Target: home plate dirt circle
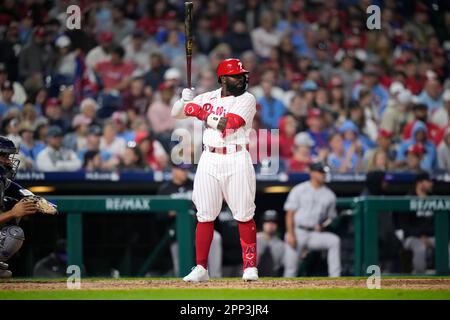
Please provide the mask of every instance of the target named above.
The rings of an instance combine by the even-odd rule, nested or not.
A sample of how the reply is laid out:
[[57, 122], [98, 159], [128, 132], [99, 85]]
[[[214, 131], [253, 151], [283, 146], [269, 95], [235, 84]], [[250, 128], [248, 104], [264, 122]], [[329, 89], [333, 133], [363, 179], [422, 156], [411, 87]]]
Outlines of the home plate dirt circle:
[[[178, 279], [166, 280], [101, 280], [81, 280], [81, 290], [128, 290], [157, 288], [176, 289], [202, 288], [207, 289], [245, 289], [250, 288], [259, 289], [319, 289], [342, 288], [367, 288], [367, 280], [363, 279], [350, 279], [341, 278], [337, 279], [282, 279], [278, 280], [268, 279], [264, 279], [254, 282], [245, 282], [240, 279], [235, 279], [214, 280], [204, 283], [186, 283]], [[381, 288], [386, 289], [432, 290], [446, 290], [450, 291], [450, 278], [422, 279], [406, 279], [381, 279]], [[2, 280], [0, 283], [0, 290], [32, 291], [61, 290], [67, 289], [66, 282], [47, 280], [38, 281], [16, 280]]]

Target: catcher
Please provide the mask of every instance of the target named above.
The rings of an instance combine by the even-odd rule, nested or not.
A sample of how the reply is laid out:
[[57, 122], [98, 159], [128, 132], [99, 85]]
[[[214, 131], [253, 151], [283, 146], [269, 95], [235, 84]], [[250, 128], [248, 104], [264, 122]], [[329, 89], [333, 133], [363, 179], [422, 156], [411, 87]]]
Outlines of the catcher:
[[8, 268], [8, 264], [4, 263], [11, 258], [21, 247], [25, 238], [23, 230], [18, 225], [22, 217], [38, 213], [47, 214], [57, 214], [56, 207], [45, 199], [35, 195], [30, 191], [13, 182], [20, 161], [14, 157], [19, 153], [13, 142], [6, 138], [0, 136], [0, 278], [8, 278], [12, 276], [12, 272]]

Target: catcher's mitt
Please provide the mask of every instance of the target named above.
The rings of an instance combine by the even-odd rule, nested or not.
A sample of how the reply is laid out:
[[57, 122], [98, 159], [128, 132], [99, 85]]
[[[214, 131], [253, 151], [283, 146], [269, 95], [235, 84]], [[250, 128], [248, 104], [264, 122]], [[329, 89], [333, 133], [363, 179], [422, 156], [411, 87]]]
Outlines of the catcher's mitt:
[[28, 202], [30, 201], [35, 202], [38, 208], [38, 213], [49, 215], [56, 215], [58, 212], [56, 206], [48, 201], [44, 198], [39, 196], [33, 195], [29, 196], [26, 196], [19, 201], [24, 202]]

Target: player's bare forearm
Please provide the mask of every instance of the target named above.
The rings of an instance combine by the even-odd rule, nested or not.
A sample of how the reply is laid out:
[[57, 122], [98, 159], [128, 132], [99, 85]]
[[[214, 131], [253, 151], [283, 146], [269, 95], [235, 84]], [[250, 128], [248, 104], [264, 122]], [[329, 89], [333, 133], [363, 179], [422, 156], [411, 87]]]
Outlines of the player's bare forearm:
[[3, 213], [0, 213], [0, 226], [1, 226], [7, 222], [15, 218], [12, 211], [10, 210]]
[[295, 233], [294, 222], [294, 216], [295, 212], [291, 210], [288, 210], [286, 214], [285, 220], [287, 233], [293, 234]]

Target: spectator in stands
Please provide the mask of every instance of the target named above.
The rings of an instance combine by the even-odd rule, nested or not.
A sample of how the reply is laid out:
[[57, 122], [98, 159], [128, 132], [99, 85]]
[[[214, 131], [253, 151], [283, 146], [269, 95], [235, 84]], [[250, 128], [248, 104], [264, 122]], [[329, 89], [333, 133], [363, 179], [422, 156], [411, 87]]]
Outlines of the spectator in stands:
[[86, 98], [81, 101], [80, 108], [80, 113], [74, 116], [73, 121], [76, 122], [80, 122], [85, 123], [89, 122], [93, 124], [97, 122], [96, 115], [96, 113], [99, 108], [99, 106], [95, 100], [91, 98]]
[[23, 105], [20, 104], [13, 101], [12, 99], [14, 92], [13, 84], [10, 80], [5, 80], [1, 86], [2, 102], [0, 102], [0, 120], [9, 110], [14, 109], [21, 111], [23, 110]]
[[411, 103], [413, 99], [412, 93], [407, 88], [402, 90], [388, 101], [388, 105], [381, 119], [380, 127], [393, 133], [394, 138], [401, 137], [403, 128], [404, 128], [405, 124], [410, 122], [413, 120], [413, 116], [411, 112]]
[[41, 142], [35, 140], [33, 135], [34, 131], [32, 125], [28, 122], [22, 122], [20, 126], [20, 131], [21, 141], [19, 149], [24, 161], [21, 161], [21, 169], [27, 170], [31, 170], [36, 167], [36, 163], [37, 155], [45, 148], [45, 144]]
[[35, 128], [34, 133], [34, 137], [36, 141], [36, 142], [40, 142], [44, 144], [45, 146], [46, 142], [46, 139], [49, 126], [49, 122], [47, 118], [43, 117], [38, 119], [37, 119], [35, 123], [34, 124]]
[[310, 135], [314, 142], [314, 146], [312, 150], [312, 155], [321, 158], [323, 158], [328, 149], [329, 130], [324, 126], [324, 122], [323, 113], [320, 109], [316, 108], [312, 108], [308, 110], [307, 124], [309, 128], [306, 132]]
[[419, 103], [423, 104], [427, 106], [428, 115], [432, 116], [434, 112], [443, 106], [443, 101], [441, 93], [441, 86], [439, 80], [435, 78], [429, 78], [426, 82], [424, 88], [420, 94], [418, 98]]
[[285, 115], [280, 119], [279, 124], [279, 137], [280, 153], [280, 157], [284, 159], [288, 159], [292, 157], [293, 153], [294, 143], [294, 138], [297, 132], [296, 122], [294, 118], [290, 115]]
[[69, 131], [70, 126], [70, 122], [67, 121], [64, 117], [63, 111], [61, 105], [61, 104], [58, 98], [51, 98], [47, 100], [46, 107], [45, 106], [44, 114], [49, 121], [49, 125], [52, 126], [52, 125], [57, 126], [62, 129], [64, 134], [65, 133]]
[[88, 150], [90, 151], [86, 151], [83, 155], [83, 163], [82, 168], [86, 171], [100, 171], [104, 169], [105, 167], [102, 157], [99, 151], [97, 150]]
[[[79, 150], [77, 154], [80, 161], [83, 161], [83, 168], [86, 168], [87, 160], [93, 160], [93, 163], [89, 163], [89, 167], [92, 168], [106, 170], [112, 170], [116, 168], [119, 162], [119, 158], [112, 155], [112, 153], [104, 149], [100, 149], [100, 143], [102, 135], [102, 128], [98, 125], [94, 124], [89, 127], [86, 136], [86, 144], [85, 148]], [[94, 157], [98, 153], [100, 157], [100, 161]], [[85, 156], [88, 152], [89, 154], [87, 157]]]
[[[23, 25], [21, 26], [18, 21], [11, 21], [8, 26], [6, 26], [2, 40], [0, 40], [0, 62], [3, 66], [5, 74], [5, 78], [8, 78], [12, 81], [17, 81], [18, 77], [18, 59], [22, 46], [19, 37], [19, 32], [22, 27], [23, 31]], [[24, 103], [24, 100], [21, 100], [20, 103]], [[0, 80], [0, 85], [2, 83]]]
[[179, 57], [185, 55], [185, 48], [183, 44], [180, 40], [178, 34], [178, 30], [171, 30], [168, 34], [167, 40], [168, 41], [161, 45], [160, 50], [162, 54], [165, 64], [172, 65], [173, 62]]
[[98, 38], [99, 45], [90, 50], [87, 54], [85, 61], [86, 65], [90, 70], [94, 70], [97, 64], [102, 62], [109, 61], [111, 57], [111, 51], [113, 44], [113, 33], [110, 31], [102, 31]]
[[168, 156], [162, 145], [159, 141], [154, 139], [148, 132], [141, 132], [136, 135], [135, 141], [138, 145], [145, 160], [148, 165], [152, 170], [159, 171], [163, 170], [166, 166], [168, 162]]
[[281, 275], [284, 261], [284, 248], [285, 250], [284, 242], [279, 237], [277, 233], [278, 231], [278, 213], [274, 210], [266, 210], [263, 215], [262, 229], [263, 230], [257, 233], [257, 248], [258, 274], [262, 277], [276, 277]]
[[450, 126], [448, 126], [445, 130], [442, 141], [438, 147], [437, 151], [438, 163], [438, 168], [447, 172], [450, 172]]
[[274, 84], [271, 80], [263, 78], [261, 83], [261, 87], [263, 91], [263, 96], [257, 101], [261, 106], [261, 119], [264, 128], [271, 129], [278, 128], [279, 122], [281, 117], [285, 114], [286, 110], [281, 100], [275, 98], [272, 94], [272, 88]]
[[355, 86], [352, 92], [352, 96], [353, 100], [359, 99], [360, 90], [364, 88], [371, 91], [373, 95], [373, 102], [375, 111], [373, 115], [376, 120], [381, 119], [387, 105], [388, 100], [389, 96], [388, 92], [382, 87], [379, 81], [379, 72], [376, 68], [367, 66], [364, 70], [363, 75], [360, 83]]
[[437, 108], [435, 112], [432, 114], [431, 118], [431, 122], [432, 122], [441, 128], [444, 128], [450, 125], [450, 88], [445, 90], [442, 97], [443, 101], [443, 107]]
[[164, 82], [163, 78], [164, 74], [168, 68], [168, 67], [164, 61], [161, 52], [154, 52], [149, 56], [150, 62], [150, 69], [144, 76], [145, 85], [151, 87], [155, 92], [158, 86], [163, 82]]
[[[27, 98], [27, 94], [24, 89], [22, 85], [20, 83], [9, 78], [7, 71], [7, 67], [4, 63], [0, 63], [0, 88], [2, 87], [4, 82], [9, 80], [12, 84], [13, 90], [12, 102], [19, 104], [19, 105], [25, 103], [25, 102]], [[0, 102], [3, 102], [3, 95], [1, 91], [0, 92]]]
[[102, 106], [98, 114], [101, 118], [106, 118], [119, 108], [121, 101], [121, 94], [128, 88], [131, 81], [131, 77], [135, 67], [130, 63], [126, 62], [123, 60], [125, 52], [121, 46], [114, 46], [111, 50], [111, 60], [98, 63], [94, 68], [102, 89]]
[[[203, 15], [199, 17], [197, 28], [196, 27], [194, 33], [195, 39], [199, 39], [195, 42], [198, 42], [198, 51], [204, 54], [209, 54], [212, 50], [218, 43], [218, 38], [213, 33], [211, 26], [211, 16]], [[225, 37], [224, 42], [228, 43], [231, 47], [234, 44], [229, 41]]]
[[354, 172], [358, 171], [360, 165], [360, 161], [356, 151], [356, 144], [352, 143], [348, 148], [345, 148], [344, 140], [341, 133], [335, 133], [330, 136], [329, 144], [331, 149], [329, 154], [327, 158], [327, 162], [332, 172], [345, 173], [350, 172]]
[[294, 139], [293, 154], [288, 160], [288, 172], [307, 172], [309, 166], [313, 161], [311, 154], [311, 150], [314, 145], [314, 142], [308, 133], [304, 132], [301, 132], [296, 135]]
[[403, 133], [403, 139], [406, 140], [412, 138], [412, 130], [416, 123], [420, 121], [425, 123], [428, 132], [429, 138], [436, 146], [440, 141], [440, 137], [441, 129], [436, 125], [428, 120], [428, 110], [426, 105], [421, 103], [413, 104], [413, 109], [414, 119], [407, 124], [404, 128]]
[[264, 72], [261, 77], [260, 83], [250, 88], [248, 91], [254, 95], [257, 101], [265, 95], [262, 83], [266, 81], [271, 84], [270, 95], [275, 98], [281, 101], [285, 100], [284, 99], [284, 91], [281, 87], [277, 86], [277, 80], [278, 76], [277, 75], [274, 71], [269, 69]]
[[125, 60], [133, 63], [140, 72], [146, 72], [150, 69], [150, 65], [149, 56], [152, 51], [152, 46], [156, 46], [151, 38], [147, 41], [145, 32], [141, 29], [136, 29], [132, 32], [131, 37], [127, 37], [122, 43], [125, 50]]
[[123, 100], [123, 104], [120, 109], [121, 111], [125, 111], [128, 117], [131, 121], [137, 116], [146, 114], [147, 109], [150, 104], [150, 102], [153, 93], [151, 89], [146, 91], [144, 79], [143, 75], [138, 74], [133, 76], [130, 85], [130, 90], [124, 94]]
[[21, 137], [19, 133], [20, 131], [20, 119], [19, 115], [21, 115], [17, 112], [13, 112], [4, 119], [2, 123], [2, 127], [1, 130], [7, 138], [14, 142], [15, 146], [18, 148], [21, 142]]
[[169, 146], [171, 139], [171, 133], [175, 126], [176, 119], [171, 116], [172, 98], [174, 94], [174, 88], [171, 83], [166, 81], [158, 86], [158, 90], [160, 94], [160, 99], [152, 103], [149, 107], [147, 113], [147, 118], [149, 122], [156, 139], [158, 139], [166, 150], [169, 150]]
[[124, 153], [126, 147], [126, 143], [125, 139], [117, 136], [117, 129], [112, 119], [104, 124], [103, 129], [103, 134], [100, 140], [100, 149], [105, 150], [111, 153], [114, 157], [120, 158]]
[[131, 142], [129, 141], [134, 141], [135, 137], [135, 133], [131, 130], [129, 128], [129, 123], [127, 115], [125, 112], [117, 111], [112, 114], [111, 119], [113, 122], [115, 126], [117, 134], [117, 137], [124, 139], [126, 143]]
[[301, 95], [297, 93], [292, 97], [290, 104], [288, 105], [288, 109], [287, 113], [296, 119], [298, 131], [305, 131], [308, 129], [307, 124], [307, 119], [308, 109], [307, 105], [305, 105]]
[[76, 152], [85, 148], [86, 146], [86, 137], [88, 129], [92, 122], [91, 119], [78, 117], [73, 119], [72, 123], [72, 127], [73, 131], [65, 135], [63, 141], [63, 146], [68, 149], [72, 150]]
[[335, 60], [339, 65], [335, 73], [343, 80], [343, 87], [345, 95], [348, 99], [352, 97], [352, 90], [355, 83], [361, 79], [362, 75], [360, 71], [355, 67], [357, 59], [354, 52], [350, 50], [338, 52], [341, 54], [335, 56]]
[[342, 79], [339, 75], [332, 75], [328, 83], [328, 87], [330, 98], [329, 105], [329, 109], [337, 115], [336, 124], [341, 125], [347, 118], [347, 97], [344, 86], [344, 83]]
[[209, 91], [213, 91], [216, 87], [216, 85], [217, 81], [216, 76], [212, 70], [208, 68], [202, 68], [199, 75], [199, 83], [195, 91], [198, 95]]
[[384, 129], [379, 129], [376, 142], [377, 147], [373, 149], [368, 150], [364, 155], [363, 164], [364, 168], [370, 171], [374, 170], [376, 168], [386, 171], [395, 168], [396, 151], [392, 144], [393, 133], [389, 131]]
[[44, 77], [48, 75], [53, 64], [54, 54], [52, 48], [47, 45], [45, 37], [46, 37], [46, 32], [43, 26], [37, 26], [33, 32], [33, 40], [21, 50], [19, 57], [19, 76], [24, 82], [24, 86], [27, 90], [34, 91], [43, 86]]
[[64, 121], [69, 124], [73, 121], [73, 119], [78, 112], [79, 110], [79, 106], [75, 102], [75, 94], [74, 90], [73, 85], [67, 85], [69, 86], [62, 85], [59, 89], [59, 95], [58, 95], [61, 106]]
[[73, 83], [76, 72], [77, 64], [77, 54], [75, 51], [71, 51], [71, 41], [68, 36], [63, 34], [56, 39], [55, 44], [57, 50], [54, 62], [53, 73], [52, 85], [57, 91], [61, 85], [68, 85]]
[[316, 82], [312, 80], [307, 80], [305, 81], [304, 81], [301, 87], [302, 96], [304, 100], [304, 104], [309, 108], [310, 108], [314, 107], [315, 101], [316, 93], [318, 89], [318, 86]]
[[38, 154], [37, 159], [37, 166], [38, 170], [47, 172], [56, 171], [76, 171], [80, 169], [82, 164], [73, 150], [63, 148], [62, 143], [64, 134], [61, 128], [57, 126], [52, 126], [48, 129], [47, 136], [47, 146]]
[[[203, 69], [213, 70], [216, 66], [212, 67], [210, 62], [208, 56], [200, 52], [198, 52], [196, 43], [194, 40], [192, 48], [191, 75], [191, 79], [192, 83], [199, 83], [200, 73]], [[178, 70], [178, 74], [179, 76], [178, 81], [178, 85], [181, 86], [181, 85], [186, 86], [186, 77], [181, 75], [187, 75], [187, 69], [186, 58], [184, 55], [180, 55], [174, 60], [172, 65], [172, 69]], [[179, 87], [180, 95], [181, 93], [182, 87]], [[165, 80], [171, 80], [166, 77]]]
[[241, 55], [244, 51], [252, 50], [252, 43], [251, 39], [250, 34], [244, 21], [237, 20], [232, 23], [232, 30], [225, 35], [223, 41], [231, 46], [233, 56], [237, 56]]
[[[357, 102], [350, 103], [349, 106], [348, 119], [354, 122], [358, 128], [360, 133], [364, 137], [360, 137], [361, 139], [364, 138], [367, 142], [367, 144], [372, 146], [377, 137], [378, 129], [376, 124], [370, 116], [370, 112], [364, 102], [364, 98], [361, 99]], [[361, 90], [361, 93], [365, 91]]]
[[271, 12], [265, 11], [261, 16], [261, 25], [250, 32], [253, 47], [255, 52], [260, 58], [265, 59], [269, 58], [270, 54], [270, 50], [277, 47], [280, 43], [281, 35], [276, 29], [275, 26], [276, 22]]
[[405, 159], [405, 153], [412, 144], [421, 143], [425, 149], [426, 152], [425, 155], [421, 161], [421, 168], [424, 170], [433, 170], [436, 166], [436, 148], [432, 141], [429, 138], [428, 131], [425, 123], [421, 121], [416, 121], [412, 129], [411, 138], [401, 143], [398, 150], [397, 157], [397, 161], [400, 165]]
[[142, 155], [140, 150], [137, 146], [136, 141], [129, 141], [126, 148], [124, 153], [120, 160], [118, 167], [121, 170], [138, 170], [148, 168], [148, 166], [145, 162]]
[[253, 88], [258, 85], [260, 84], [261, 77], [262, 73], [258, 65], [258, 59], [254, 52], [252, 51], [246, 51], [241, 54], [241, 61], [246, 70], [252, 75], [249, 79], [249, 88]]
[[354, 122], [350, 120], [346, 120], [339, 128], [339, 132], [341, 133], [344, 140], [344, 146], [346, 150], [352, 146], [354, 146], [356, 154], [360, 159], [366, 152], [373, 147], [372, 142], [365, 137], [360, 133], [359, 129]]
[[405, 153], [405, 161], [399, 162], [401, 163], [396, 162], [396, 167], [399, 171], [415, 173], [422, 170], [421, 162], [422, 162], [426, 154], [426, 150], [422, 143], [417, 143], [409, 146]]
[[112, 26], [111, 30], [114, 36], [114, 43], [121, 43], [125, 37], [133, 32], [135, 26], [135, 22], [133, 20], [129, 19], [124, 16], [123, 8], [119, 5], [113, 5], [111, 12], [112, 20]]

